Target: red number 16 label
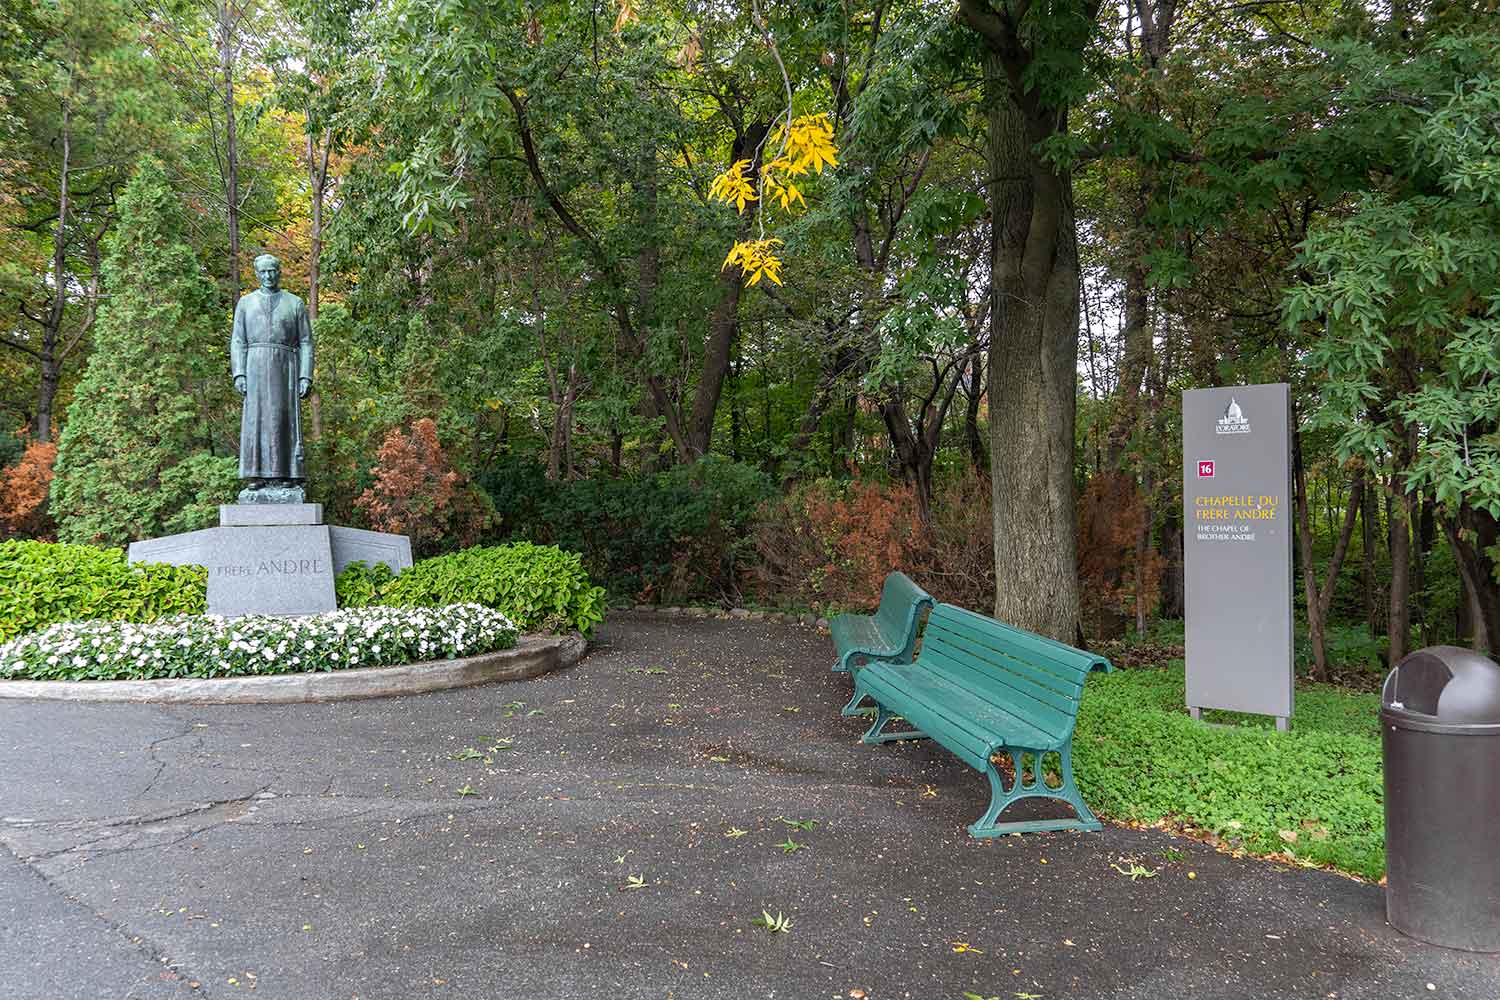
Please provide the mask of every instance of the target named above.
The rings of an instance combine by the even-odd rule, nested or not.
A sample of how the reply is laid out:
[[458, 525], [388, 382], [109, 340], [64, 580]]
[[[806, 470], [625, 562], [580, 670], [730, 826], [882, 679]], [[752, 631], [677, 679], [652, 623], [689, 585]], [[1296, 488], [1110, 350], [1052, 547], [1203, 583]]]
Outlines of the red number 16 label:
[[1199, 478], [1213, 478], [1215, 474], [1215, 463], [1211, 460], [1200, 460], [1197, 464]]

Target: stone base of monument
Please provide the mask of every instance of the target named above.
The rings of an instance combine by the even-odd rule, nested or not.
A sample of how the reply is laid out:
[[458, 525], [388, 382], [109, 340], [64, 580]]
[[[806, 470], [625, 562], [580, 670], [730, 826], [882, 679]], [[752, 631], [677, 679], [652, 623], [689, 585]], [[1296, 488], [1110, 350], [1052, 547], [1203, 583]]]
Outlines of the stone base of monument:
[[410, 541], [406, 536], [324, 524], [322, 504], [312, 503], [222, 505], [219, 527], [131, 543], [128, 553], [129, 563], [145, 562], [204, 565], [208, 570], [207, 611], [216, 615], [309, 615], [336, 609], [334, 578], [350, 562], [383, 563], [397, 574], [412, 564]]

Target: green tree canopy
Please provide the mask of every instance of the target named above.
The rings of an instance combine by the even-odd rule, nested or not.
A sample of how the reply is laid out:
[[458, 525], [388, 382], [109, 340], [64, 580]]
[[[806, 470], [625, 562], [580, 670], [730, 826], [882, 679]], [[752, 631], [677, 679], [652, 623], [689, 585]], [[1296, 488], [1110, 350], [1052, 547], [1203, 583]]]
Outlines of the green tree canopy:
[[107, 242], [103, 271], [107, 295], [96, 325], [95, 348], [76, 391], [60, 443], [51, 501], [61, 540], [114, 544], [202, 526], [203, 503], [225, 498], [236, 477], [232, 459], [212, 456], [202, 422], [200, 399], [211, 379], [223, 383], [223, 337], [214, 320], [215, 291], [183, 236], [184, 214], [159, 161], [146, 157], [120, 197], [120, 220]]

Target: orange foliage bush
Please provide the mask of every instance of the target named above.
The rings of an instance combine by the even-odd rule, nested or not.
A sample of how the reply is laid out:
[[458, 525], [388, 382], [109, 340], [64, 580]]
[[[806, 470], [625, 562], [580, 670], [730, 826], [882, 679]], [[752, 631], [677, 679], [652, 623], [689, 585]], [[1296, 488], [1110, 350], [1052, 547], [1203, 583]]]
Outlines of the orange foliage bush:
[[32, 442], [16, 464], [0, 472], [0, 538], [54, 540], [56, 527], [48, 513], [48, 499], [58, 447], [54, 443]]
[[885, 574], [906, 566], [905, 555], [909, 539], [917, 530], [914, 502], [909, 486], [854, 482], [844, 487], [826, 480], [809, 484], [763, 506], [757, 518], [756, 539], [760, 560], [760, 588], [763, 594], [815, 607], [865, 609], [877, 605]]
[[844, 486], [827, 481], [813, 483], [761, 506], [754, 528], [759, 560], [757, 586], [762, 599], [773, 603], [868, 611], [877, 606], [886, 574], [899, 568], [939, 599], [983, 611], [993, 606], [994, 584], [989, 482], [970, 474], [941, 484], [934, 495], [932, 532], [924, 536], [917, 522], [912, 486], [858, 481]]
[[1137, 540], [1149, 513], [1133, 479], [1120, 473], [1096, 475], [1089, 480], [1078, 508], [1078, 572], [1084, 616], [1092, 631], [1107, 639], [1122, 636], [1126, 619], [1135, 617], [1137, 600], [1144, 601], [1149, 610], [1156, 604], [1163, 562], [1154, 547], [1148, 546], [1141, 591], [1137, 593]]
[[429, 555], [447, 541], [464, 547], [475, 543], [490, 520], [489, 507], [449, 461], [438, 440], [435, 421], [423, 417], [408, 430], [393, 428], [387, 435], [377, 455], [379, 463], [371, 469], [376, 483], [357, 498], [354, 505], [368, 516], [374, 529], [408, 535], [415, 555]]

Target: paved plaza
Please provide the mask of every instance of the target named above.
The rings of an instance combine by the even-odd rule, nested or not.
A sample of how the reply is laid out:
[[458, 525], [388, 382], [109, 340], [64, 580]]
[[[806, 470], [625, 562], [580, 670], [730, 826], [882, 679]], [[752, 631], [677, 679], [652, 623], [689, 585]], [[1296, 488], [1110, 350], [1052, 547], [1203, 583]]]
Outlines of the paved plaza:
[[[932, 744], [859, 745], [862, 722], [838, 717], [850, 680], [831, 674], [828, 637], [794, 625], [620, 614], [601, 630], [593, 652], [577, 666], [535, 680], [403, 698], [294, 706], [158, 706], [0, 702], [0, 998], [10, 1000], [141, 1000], [244, 997], [296, 1000], [745, 998], [911, 1000], [1114, 998], [1500, 999], [1500, 960], [1418, 945], [1385, 926], [1382, 889], [1331, 874], [1230, 857], [1196, 842], [1107, 824], [1104, 831], [971, 841], [964, 830], [989, 800], [984, 779]], [[791, 919], [785, 934], [751, 924], [764, 911]], [[1134, 865], [1159, 874], [1130, 879]]]

